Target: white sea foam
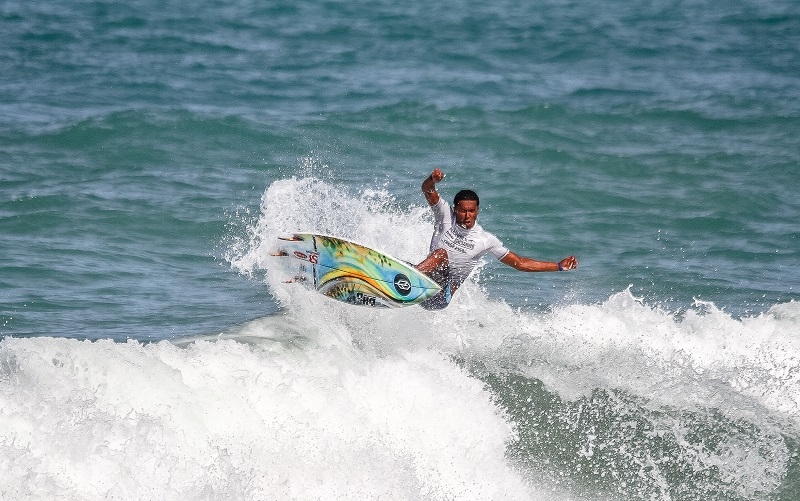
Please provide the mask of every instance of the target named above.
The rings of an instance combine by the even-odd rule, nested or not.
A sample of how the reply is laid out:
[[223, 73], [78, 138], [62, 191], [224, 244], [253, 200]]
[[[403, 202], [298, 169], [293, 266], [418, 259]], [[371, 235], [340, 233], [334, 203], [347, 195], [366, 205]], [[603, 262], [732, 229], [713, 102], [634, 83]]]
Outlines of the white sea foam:
[[647, 399], [657, 406], [677, 406], [685, 408], [711, 407], [720, 409], [731, 417], [778, 423], [800, 433], [800, 340], [797, 336], [800, 303], [787, 303], [774, 306], [766, 313], [753, 317], [735, 318], [707, 303], [701, 303], [680, 317], [643, 303], [627, 290], [611, 296], [604, 304], [591, 305], [573, 304], [557, 308], [550, 314], [532, 314], [495, 307], [497, 318], [486, 317], [481, 323], [500, 337], [478, 343], [468, 330], [463, 335], [472, 339], [475, 356], [511, 366], [546, 383], [567, 400], [587, 395], [593, 388], [616, 388]]
[[[585, 424], [586, 432], [575, 432], [586, 450], [612, 448], [623, 457], [615, 467], [637, 469], [647, 488], [640, 497], [670, 499], [669, 487], [652, 487], [664, 484], [675, 464], [691, 465], [697, 476], [712, 471], [716, 479], [703, 488], [720, 487], [745, 499], [758, 498], [780, 486], [794, 453], [783, 437], [796, 440], [800, 431], [800, 393], [798, 321], [800, 303], [778, 304], [762, 315], [738, 320], [706, 303], [680, 317], [644, 304], [624, 290], [598, 305], [573, 304], [555, 309], [550, 315], [511, 310], [503, 304], [473, 296], [478, 303], [457, 308], [452, 317], [441, 319], [442, 324], [452, 325], [450, 349], [490, 367], [494, 372], [520, 374], [540, 382], [566, 402], [577, 402], [554, 412], [586, 412], [588, 417], [597, 410], [596, 423]], [[604, 403], [594, 404], [598, 389], [614, 401], [616, 426], [603, 422], [601, 416], [608, 416]], [[597, 442], [595, 427], [631, 427], [629, 432], [605, 429], [606, 441]], [[671, 453], [658, 443], [675, 444]], [[432, 334], [447, 333], [447, 329], [432, 330]], [[631, 493], [620, 487], [627, 498]], [[652, 454], [664, 461], [653, 461]]]
[[250, 229], [245, 244], [229, 257], [239, 271], [265, 270], [270, 289], [283, 305], [311, 316], [324, 309], [338, 318], [327, 323], [344, 322], [346, 335], [363, 346], [381, 350], [426, 346], [519, 370], [542, 381], [568, 399], [575, 399], [596, 387], [621, 389], [653, 401], [656, 405], [713, 406], [729, 410], [732, 417], [772, 419], [800, 432], [800, 339], [796, 336], [800, 322], [800, 305], [794, 303], [778, 304], [760, 316], [736, 318], [708, 303], [700, 302], [681, 316], [644, 303], [628, 290], [614, 294], [602, 304], [568, 304], [555, 307], [550, 315], [509, 308], [498, 298], [489, 298], [475, 282], [465, 284], [447, 310], [434, 314], [415, 308], [389, 312], [378, 312], [357, 308], [333, 308], [334, 304], [292, 284], [284, 284], [269, 254], [276, 236], [300, 229], [346, 236], [414, 262], [426, 256], [431, 220], [426, 207], [398, 208], [389, 194], [376, 190], [353, 194], [313, 177], [276, 181], [263, 194], [260, 219]]
[[[494, 374], [513, 374], [540, 381], [564, 402], [587, 402], [594, 391], [619, 392], [624, 423], [589, 422], [588, 428], [617, 427], [613, 443], [591, 431], [581, 436], [575, 465], [609, 447], [646, 487], [637, 497], [669, 499], [669, 465], [652, 455], [661, 452], [740, 497], [751, 498], [775, 489], [785, 474], [791, 455], [781, 436], [798, 436], [798, 375], [800, 304], [778, 304], [762, 315], [737, 319], [704, 302], [679, 315], [646, 304], [623, 290], [599, 304], [565, 304], [547, 313], [514, 309], [487, 294], [475, 281], [464, 284], [447, 310], [432, 313], [416, 307], [381, 311], [341, 304], [293, 284], [284, 284], [272, 268], [269, 253], [275, 237], [298, 229], [340, 234], [414, 261], [425, 254], [430, 222], [425, 207], [398, 209], [384, 192], [348, 193], [320, 180], [308, 178], [277, 181], [263, 194], [262, 213], [245, 237], [231, 247], [230, 260], [238, 270], [261, 277], [284, 307], [281, 312], [214, 335], [151, 344], [78, 341], [52, 338], [4, 339], [0, 344], [0, 499], [380, 499], [554, 499], [553, 488], [567, 490], [558, 497], [582, 497], [507, 451], [528, 424], [514, 420], [493, 390], [465, 368], [476, 362]], [[707, 428], [716, 433], [714, 412], [733, 423], [713, 446], [698, 439], [697, 432], [683, 417], [710, 415]], [[653, 450], [661, 439], [670, 441], [679, 452]], [[638, 421], [649, 420], [651, 429], [624, 433]], [[505, 403], [523, 409], [528, 402]], [[305, 202], [313, 192], [317, 205]], [[324, 209], [341, 211], [336, 218]]]
[[[648, 408], [663, 410], [657, 429], [676, 438], [701, 468], [715, 467], [745, 497], [774, 488], [786, 469], [788, 451], [769, 425], [780, 420], [787, 431], [796, 426], [796, 380], [791, 363], [797, 350], [792, 334], [798, 313], [796, 304], [779, 305], [763, 316], [738, 321], [711, 309], [679, 319], [642, 304], [623, 291], [602, 305], [570, 305], [551, 314], [524, 313], [490, 300], [472, 283], [463, 297], [444, 312], [433, 313], [414, 308], [381, 312], [342, 305], [312, 293], [281, 314], [252, 322], [217, 336], [156, 344], [96, 342], [49, 338], [4, 339], [0, 346], [0, 498], [160, 499], [550, 499], [547, 483], [530, 483], [505, 453], [519, 431], [484, 384], [451, 358], [481, 361], [495, 371], [519, 373], [540, 380], [564, 399], [581, 399], [593, 389], [623, 390]], [[753, 436], [732, 434], [714, 450], [699, 444], [666, 410], [691, 411], [709, 407], [765, 430]], [[641, 466], [656, 482], [659, 465]], [[586, 451], [608, 446], [589, 439]]]
[[[303, 290], [268, 278], [271, 289], [284, 305], [305, 317], [314, 317], [336, 337], [328, 342], [351, 343], [363, 351], [391, 357], [406, 351], [430, 350], [481, 363], [494, 371], [521, 374], [542, 382], [566, 402], [589, 397], [593, 390], [622, 391], [642, 407], [623, 412], [653, 412], [652, 433], [668, 435], [681, 451], [677, 460], [696, 465], [697, 472], [714, 470], [722, 486], [744, 498], [776, 489], [784, 475], [791, 456], [781, 434], [797, 437], [800, 427], [800, 374], [798, 370], [800, 307], [797, 303], [778, 304], [759, 316], [737, 318], [701, 301], [680, 315], [646, 304], [627, 290], [616, 293], [600, 304], [563, 304], [546, 313], [512, 309], [499, 298], [489, 298], [476, 282], [465, 283], [447, 310], [433, 313], [414, 308], [381, 312], [338, 305]], [[293, 179], [276, 182], [265, 192], [259, 224], [254, 227], [248, 251], [237, 264], [270, 270], [269, 260], [263, 260], [263, 246], [274, 234], [301, 227], [355, 238], [399, 256], [423, 257], [431, 224], [425, 211], [416, 206], [406, 210], [373, 202], [387, 198], [348, 194], [314, 179]], [[756, 431], [732, 433], [715, 447], [694, 444], [681, 417], [685, 413], [718, 413], [728, 420], [754, 426]], [[650, 452], [629, 453], [628, 462], [641, 468], [640, 474], [650, 485], [664, 485], [666, 472], [646, 456]], [[310, 207], [310, 197], [323, 207], [341, 207], [336, 217]], [[668, 489], [654, 488], [650, 492], [669, 497]], [[590, 449], [595, 445], [591, 436], [584, 437]], [[714, 417], [709, 417], [707, 427], [712, 430]], [[635, 443], [620, 446], [629, 451]]]
[[[268, 342], [247, 345], [232, 340], [198, 341], [183, 349], [165, 341], [157, 344], [94, 342], [50, 338], [6, 339], [0, 342], [0, 499], [363, 499], [531, 499], [531, 492], [505, 460], [505, 446], [515, 433], [480, 382], [469, 377], [443, 355], [432, 351], [407, 352], [390, 357], [365, 356], [354, 350], [319, 346], [300, 349], [292, 343]], [[265, 338], [280, 338], [280, 334], [254, 327]]]

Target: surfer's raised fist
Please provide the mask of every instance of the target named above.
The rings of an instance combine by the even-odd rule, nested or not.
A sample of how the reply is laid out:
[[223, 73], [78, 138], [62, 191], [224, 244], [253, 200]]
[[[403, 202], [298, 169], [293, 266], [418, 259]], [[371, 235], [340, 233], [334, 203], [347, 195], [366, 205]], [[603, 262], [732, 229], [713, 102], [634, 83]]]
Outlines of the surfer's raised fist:
[[431, 174], [430, 177], [434, 183], [437, 183], [441, 181], [445, 176], [445, 174], [439, 168], [435, 168]]

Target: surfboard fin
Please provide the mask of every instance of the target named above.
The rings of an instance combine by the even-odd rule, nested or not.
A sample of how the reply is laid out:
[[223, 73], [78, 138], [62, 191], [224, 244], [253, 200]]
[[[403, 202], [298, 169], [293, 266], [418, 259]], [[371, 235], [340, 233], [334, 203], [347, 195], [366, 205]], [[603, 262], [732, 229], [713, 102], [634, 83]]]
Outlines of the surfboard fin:
[[295, 242], [300, 241], [304, 241], [304, 238], [301, 237], [297, 235], [292, 235], [290, 236], [279, 236], [278, 239], [286, 241], [291, 241]]
[[281, 251], [276, 251], [271, 253], [270, 255], [276, 257], [284, 257], [289, 256], [288, 252], [280, 250]]

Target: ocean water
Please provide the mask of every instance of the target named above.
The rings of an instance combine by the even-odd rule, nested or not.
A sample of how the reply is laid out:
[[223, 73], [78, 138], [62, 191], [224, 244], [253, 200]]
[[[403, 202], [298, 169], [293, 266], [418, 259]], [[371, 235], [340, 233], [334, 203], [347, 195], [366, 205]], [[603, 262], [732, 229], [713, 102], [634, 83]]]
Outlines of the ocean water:
[[[0, 500], [37, 499], [313, 500], [326, 499], [479, 500], [792, 500], [800, 498], [800, 4], [793, 0], [577, 2], [369, 1], [4, 1], [0, 5]], [[435, 166], [447, 172], [439, 191], [449, 199], [462, 187], [481, 194], [481, 224], [519, 254], [549, 261], [576, 254], [580, 269], [566, 273], [523, 274], [488, 259], [441, 313], [412, 308], [380, 311], [344, 305], [279, 280], [269, 254], [279, 234], [306, 229], [348, 237], [413, 262], [426, 255], [433, 220], [418, 187]]]

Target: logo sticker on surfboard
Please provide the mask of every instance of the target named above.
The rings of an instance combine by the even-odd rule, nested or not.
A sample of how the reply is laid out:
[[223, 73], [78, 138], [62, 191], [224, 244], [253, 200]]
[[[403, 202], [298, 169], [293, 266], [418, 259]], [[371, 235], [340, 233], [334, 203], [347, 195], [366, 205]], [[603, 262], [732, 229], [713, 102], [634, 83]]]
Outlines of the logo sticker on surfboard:
[[404, 296], [407, 296], [411, 291], [412, 286], [407, 276], [401, 273], [395, 276], [394, 281], [394, 287], [397, 291], [399, 293]]
[[295, 257], [302, 260], [307, 261], [313, 264], [318, 264], [319, 255], [316, 253], [311, 253], [307, 254], [301, 251], [295, 251], [294, 254]]

